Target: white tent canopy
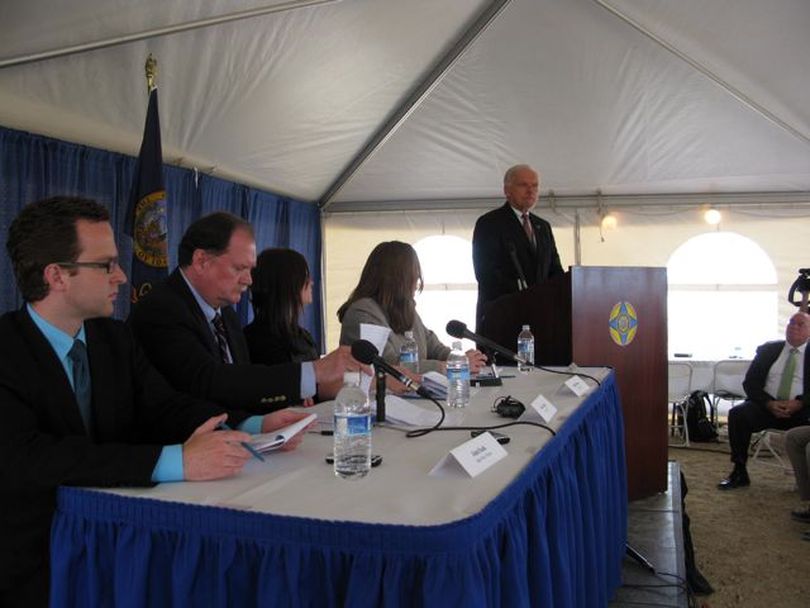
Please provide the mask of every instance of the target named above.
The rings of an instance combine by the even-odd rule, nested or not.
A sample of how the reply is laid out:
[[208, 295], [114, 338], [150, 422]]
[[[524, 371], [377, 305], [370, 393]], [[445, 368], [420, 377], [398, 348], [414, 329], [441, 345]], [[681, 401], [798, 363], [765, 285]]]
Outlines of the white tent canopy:
[[[810, 230], [810, 4], [805, 0], [291, 0], [222, 0], [207, 2], [180, 0], [71, 0], [5, 0], [0, 5], [0, 125], [134, 155], [140, 143], [146, 104], [143, 64], [149, 52], [157, 58], [165, 161], [321, 205], [325, 211], [324, 274], [328, 346], [335, 346], [338, 329], [334, 312], [352, 288], [368, 252], [380, 240], [396, 238], [414, 243], [438, 233], [467, 239], [482, 208], [500, 204], [504, 169], [517, 163], [531, 163], [542, 172], [542, 213], [554, 226], [563, 264], [664, 265], [684, 241], [708, 229], [693, 210], [706, 202], [726, 207], [722, 227], [757, 241], [773, 261], [779, 278], [772, 290], [774, 336], [792, 309], [782, 297], [799, 267], [809, 266], [805, 252]], [[597, 226], [606, 209], [621, 211], [620, 230], [604, 238]], [[474, 288], [438, 285], [437, 290]]]
[[[498, 198], [504, 168], [526, 161], [542, 169], [543, 189], [559, 196], [638, 195], [649, 203], [651, 195], [742, 195], [739, 200], [807, 202], [810, 189], [810, 35], [810, 4], [804, 0], [496, 0], [349, 0], [300, 3], [245, 0], [193, 3], [182, 0], [80, 0], [56, 4], [47, 0], [8, 0], [0, 5], [0, 125], [133, 154], [139, 143], [145, 108], [144, 60], [150, 51], [157, 59], [165, 160], [308, 201], [326, 202], [329, 209], [408, 207], [414, 200], [442, 204]], [[277, 9], [266, 14], [164, 35], [160, 30], [259, 8]], [[37, 60], [36, 54], [100, 43], [110, 46]]]

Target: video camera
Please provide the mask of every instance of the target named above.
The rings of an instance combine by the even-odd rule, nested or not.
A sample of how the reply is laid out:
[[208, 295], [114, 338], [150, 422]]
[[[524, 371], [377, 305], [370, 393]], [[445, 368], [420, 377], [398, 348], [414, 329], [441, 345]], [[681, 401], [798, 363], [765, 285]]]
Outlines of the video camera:
[[[810, 268], [805, 268], [798, 271], [799, 275], [789, 289], [787, 298], [790, 303], [800, 308], [801, 311], [808, 312], [808, 297], [810, 294]], [[797, 302], [794, 298], [796, 290], [802, 294], [801, 301]]]

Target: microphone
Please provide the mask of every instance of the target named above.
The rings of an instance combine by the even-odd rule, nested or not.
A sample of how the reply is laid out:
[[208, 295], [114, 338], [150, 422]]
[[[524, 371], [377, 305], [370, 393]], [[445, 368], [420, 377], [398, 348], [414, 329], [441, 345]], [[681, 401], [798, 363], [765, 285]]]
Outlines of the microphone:
[[366, 340], [361, 339], [354, 342], [351, 347], [352, 356], [358, 361], [366, 365], [374, 364], [379, 369], [390, 375], [410, 389], [425, 398], [432, 399], [431, 395], [421, 384], [410, 378], [396, 369], [379, 356], [378, 350], [373, 344]]
[[518, 292], [527, 289], [528, 285], [520, 263], [517, 257], [516, 247], [513, 241], [508, 241], [507, 244], [508, 253], [518, 276]]
[[447, 323], [446, 332], [451, 336], [459, 339], [464, 338], [474, 341], [483, 346], [499, 353], [507, 357], [513, 361], [534, 366], [524, 358], [509, 350], [489, 339], [468, 330], [466, 324], [457, 320], [452, 320]]

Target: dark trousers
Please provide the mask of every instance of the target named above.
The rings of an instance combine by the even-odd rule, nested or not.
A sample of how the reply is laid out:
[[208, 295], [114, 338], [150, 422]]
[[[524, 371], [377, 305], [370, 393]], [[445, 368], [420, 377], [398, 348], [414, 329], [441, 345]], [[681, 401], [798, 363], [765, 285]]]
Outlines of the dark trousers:
[[787, 430], [796, 427], [810, 424], [807, 409], [803, 408], [789, 418], [777, 418], [763, 405], [750, 401], [746, 401], [741, 404], [732, 408], [729, 413], [728, 424], [728, 433], [731, 452], [731, 461], [736, 464], [745, 465], [747, 461], [749, 448], [752, 434], [767, 429]]

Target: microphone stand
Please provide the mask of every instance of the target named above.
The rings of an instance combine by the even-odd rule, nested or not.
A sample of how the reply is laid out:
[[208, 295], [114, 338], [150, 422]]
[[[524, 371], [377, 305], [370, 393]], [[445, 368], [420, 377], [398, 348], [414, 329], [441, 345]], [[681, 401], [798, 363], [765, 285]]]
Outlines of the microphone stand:
[[380, 366], [374, 365], [376, 384], [376, 420], [378, 424], [386, 421], [386, 407], [385, 403], [386, 389], [386, 372]]

